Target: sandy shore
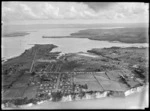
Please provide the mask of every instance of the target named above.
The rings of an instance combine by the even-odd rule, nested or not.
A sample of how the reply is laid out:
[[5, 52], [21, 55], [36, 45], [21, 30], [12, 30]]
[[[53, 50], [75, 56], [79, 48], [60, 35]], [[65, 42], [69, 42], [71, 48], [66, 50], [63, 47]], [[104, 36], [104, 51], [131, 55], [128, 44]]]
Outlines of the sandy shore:
[[94, 54], [82, 52], [76, 54], [89, 57], [97, 58], [95, 57], [99, 57], [99, 56]]

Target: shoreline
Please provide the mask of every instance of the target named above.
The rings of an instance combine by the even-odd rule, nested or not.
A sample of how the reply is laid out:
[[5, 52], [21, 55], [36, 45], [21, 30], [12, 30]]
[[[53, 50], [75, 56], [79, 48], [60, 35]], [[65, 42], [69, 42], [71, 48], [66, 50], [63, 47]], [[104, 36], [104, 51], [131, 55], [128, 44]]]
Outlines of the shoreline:
[[[132, 47], [143, 48], [149, 48], [149, 47], [148, 43], [133, 43], [133, 45], [134, 45], [136, 46], [129, 46], [123, 47], [125, 46], [122, 47], [118, 46], [116, 47], [125, 48], [127, 47], [128, 48]], [[7, 57], [3, 57], [0, 59], [5, 61], [5, 62], [10, 59], [20, 56], [25, 50], [23, 52], [18, 55], [16, 55], [11, 57], [5, 58]], [[124, 43], [117, 41], [106, 41], [104, 42], [116, 43], [129, 44], [131, 43]], [[54, 51], [53, 49], [52, 51], [53, 53], [56, 48], [57, 48], [60, 46], [58, 46], [54, 48]], [[35, 44], [27, 44], [29, 45], [33, 45], [34, 48], [34, 45], [37, 45]], [[84, 50], [83, 53], [87, 53], [88, 50], [85, 52]], [[41, 45], [47, 45], [45, 44], [38, 44]], [[140, 45], [136, 45], [134, 44], [142, 44]], [[81, 51], [77, 52], [75, 53], [80, 53]], [[112, 45], [110, 48], [113, 47]], [[92, 48], [93, 49], [89, 49], [90, 50], [94, 49]], [[57, 37], [56, 39], [58, 39]], [[71, 39], [70, 37], [69, 39]], [[86, 39], [88, 39], [87, 37]], [[95, 41], [97, 41], [96, 39]], [[99, 39], [98, 41], [100, 41]], [[61, 53], [63, 53], [62, 51]], [[55, 38], [54, 37], [54, 39], [55, 39]], [[60, 37], [60, 39], [61, 39], [61, 38]], [[62, 39], [63, 39], [63, 38], [62, 37]], [[77, 39], [78, 39], [78, 38], [77, 37]], [[80, 39], [80, 38], [79, 37], [79, 39]], [[81, 39], [82, 39], [82, 38], [81, 37]], [[105, 47], [104, 46], [104, 48], [105, 48]], [[26, 50], [27, 50], [27, 49], [26, 48]], [[67, 52], [67, 54], [68, 54], [68, 53]]]
[[[149, 87], [149, 83], [148, 83], [145, 85], [141, 86], [129, 89], [130, 90], [126, 90], [124, 93], [125, 95], [126, 96], [122, 97], [108, 96], [107, 93], [103, 96], [94, 98], [87, 99], [87, 98], [80, 99], [70, 100], [65, 101], [61, 100], [61, 101], [54, 102], [50, 100], [45, 100], [37, 102], [37, 104], [30, 103], [28, 104], [20, 105], [16, 107], [12, 108], [12, 109], [16, 108], [19, 109], [30, 108], [30, 107], [34, 109], [34, 107], [37, 107], [43, 104], [43, 105], [48, 103], [55, 104], [71, 103], [74, 102], [74, 103], [79, 102], [83, 102], [87, 100], [91, 101], [96, 100], [96, 101], [98, 100], [102, 101], [100, 100], [111, 99], [123, 99], [121, 98], [126, 99], [128, 97], [133, 96], [139, 93], [144, 91], [148, 91]], [[0, 106], [3, 106], [2, 108], [11, 109], [11, 107], [4, 107], [4, 105], [3, 104]], [[107, 92], [109, 91], [104, 91], [104, 93]]]
[[116, 40], [118, 41], [114, 40], [106, 40], [102, 39], [102, 40], [101, 39], [97, 39], [85, 37], [79, 37], [65, 36], [42, 36], [42, 38], [46, 39], [50, 38], [59, 39], [57, 38], [61, 39], [66, 38], [72, 39], [71, 38], [83, 39], [96, 40], [97, 41], [106, 41], [114, 43], [124, 43], [131, 44], [129, 43], [137, 44], [135, 43], [139, 44], [139, 43], [143, 44], [147, 44], [148, 43], [148, 39], [146, 42], [139, 42], [141, 41], [137, 42], [136, 41], [134, 42], [135, 41], [126, 42], [120, 41]]

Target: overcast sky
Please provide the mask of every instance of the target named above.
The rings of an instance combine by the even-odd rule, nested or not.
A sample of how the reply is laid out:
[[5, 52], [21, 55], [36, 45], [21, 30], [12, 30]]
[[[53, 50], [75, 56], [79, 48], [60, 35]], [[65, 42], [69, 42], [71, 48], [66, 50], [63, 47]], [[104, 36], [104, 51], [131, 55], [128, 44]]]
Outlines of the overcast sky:
[[136, 2], [129, 2], [131, 3], [123, 2], [118, 3], [120, 2], [113, 3], [105, 2], [2, 2], [2, 19], [3, 23], [14, 23], [19, 24], [23, 23], [27, 24], [34, 23], [50, 23], [48, 24], [57, 23], [65, 24], [70, 23], [104, 23], [133, 23], [138, 22], [136, 23], [144, 22], [148, 22], [149, 18], [149, 5], [148, 3]]

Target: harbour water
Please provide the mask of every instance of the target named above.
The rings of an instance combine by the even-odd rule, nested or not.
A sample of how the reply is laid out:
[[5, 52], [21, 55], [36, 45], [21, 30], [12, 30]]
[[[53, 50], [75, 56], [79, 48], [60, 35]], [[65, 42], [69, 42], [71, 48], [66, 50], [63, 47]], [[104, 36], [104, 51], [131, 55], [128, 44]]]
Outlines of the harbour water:
[[147, 46], [149, 45], [145, 43], [140, 44], [136, 43], [134, 44], [115, 42], [101, 41], [86, 39], [88, 38], [42, 38], [42, 36], [67, 36], [74, 32], [79, 32], [77, 31], [82, 30], [86, 28], [56, 28], [52, 29], [40, 29], [33, 31], [28, 32], [31, 34], [25, 36], [15, 37], [2, 37], [2, 58], [8, 59], [9, 58], [13, 57], [18, 56], [25, 51], [25, 49], [31, 48], [33, 45], [34, 44], [53, 44], [58, 46], [58, 48], [56, 48], [52, 51], [60, 51], [63, 53], [67, 53], [82, 52], [80, 51], [85, 52], [93, 48], [100, 48], [116, 46], [122, 47], [139, 46]]

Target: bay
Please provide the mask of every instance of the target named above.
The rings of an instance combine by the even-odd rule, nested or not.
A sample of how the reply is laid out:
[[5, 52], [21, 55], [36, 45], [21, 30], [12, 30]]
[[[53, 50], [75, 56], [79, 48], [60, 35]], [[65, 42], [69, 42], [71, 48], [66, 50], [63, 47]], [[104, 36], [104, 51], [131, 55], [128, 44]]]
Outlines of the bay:
[[[143, 46], [147, 46], [148, 48], [148, 44], [144, 43], [137, 43], [133, 44], [116, 42], [101, 41], [86, 39], [88, 38], [42, 38], [42, 36], [68, 36], [72, 33], [77, 32], [80, 30], [87, 29], [85, 28], [52, 28], [50, 29], [39, 29], [34, 31], [30, 31], [30, 34], [25, 36], [15, 37], [2, 37], [2, 58], [8, 59], [13, 57], [18, 56], [25, 51], [25, 49], [31, 48], [33, 45], [34, 44], [53, 44], [58, 46], [58, 48], [56, 48], [52, 51], [60, 51], [63, 53], [67, 53], [84, 52], [93, 48], [105, 48], [114, 46], [125, 47], [136, 46], [140, 47]], [[115, 27], [109, 27], [111, 28], [115, 28]], [[106, 28], [107, 30], [108, 28], [108, 27]], [[102, 27], [104, 28], [106, 27]]]

